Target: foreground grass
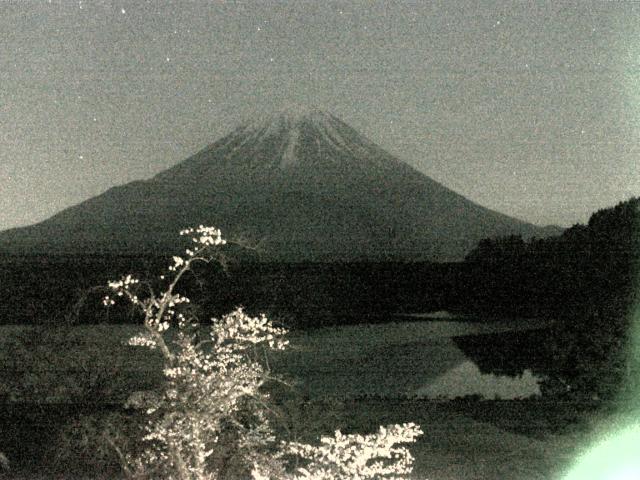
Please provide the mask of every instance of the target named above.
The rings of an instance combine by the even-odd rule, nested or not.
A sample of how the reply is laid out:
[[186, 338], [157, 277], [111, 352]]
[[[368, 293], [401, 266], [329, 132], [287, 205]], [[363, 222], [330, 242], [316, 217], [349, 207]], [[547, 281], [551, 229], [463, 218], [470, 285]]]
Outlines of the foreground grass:
[[[378, 425], [413, 421], [421, 424], [425, 433], [410, 449], [416, 460], [413, 478], [448, 480], [523, 480], [554, 479], [569, 468], [577, 453], [592, 437], [592, 423], [596, 417], [589, 411], [574, 405], [537, 401], [468, 401], [437, 402], [422, 400], [365, 398], [337, 401], [331, 399], [279, 404], [279, 409], [288, 416], [286, 430], [291, 439], [316, 441], [319, 436], [340, 429], [346, 433], [367, 433], [375, 431]], [[0, 447], [12, 461], [14, 475], [23, 478], [83, 478], [121, 478], [116, 460], [100, 441], [101, 429], [115, 418], [120, 429], [136, 419], [133, 412], [115, 408], [97, 410], [85, 406], [57, 405], [39, 406], [14, 406], [2, 408], [1, 425], [3, 436]]]

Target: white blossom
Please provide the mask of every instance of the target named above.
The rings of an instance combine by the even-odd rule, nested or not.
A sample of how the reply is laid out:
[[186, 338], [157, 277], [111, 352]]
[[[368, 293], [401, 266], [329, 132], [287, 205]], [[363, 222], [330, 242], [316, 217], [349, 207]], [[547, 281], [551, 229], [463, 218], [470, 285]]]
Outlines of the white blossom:
[[137, 335], [130, 338], [127, 342], [128, 345], [133, 346], [141, 346], [153, 349], [157, 348], [157, 344], [153, 338], [149, 335], [145, 333], [141, 333]]
[[[189, 269], [193, 260], [210, 258], [208, 251], [226, 244], [218, 228], [201, 226], [182, 230], [179, 235], [189, 235], [197, 247], [185, 250], [189, 260], [174, 255], [169, 271], [175, 273], [174, 280], [161, 295], [143, 297], [133, 286], [140, 282], [130, 275], [108, 284], [115, 294], [131, 301], [145, 316], [145, 331], [129, 339], [128, 344], [158, 350], [163, 354], [165, 383], [158, 395], [131, 397], [129, 405], [142, 410], [149, 418], [143, 440], [146, 448], [140, 456], [130, 458], [128, 469], [140, 478], [165, 478], [185, 480], [211, 480], [219, 478], [216, 465], [222, 455], [235, 454], [242, 471], [234, 473], [241, 478], [291, 480], [399, 479], [411, 472], [413, 458], [407, 449], [397, 444], [413, 442], [422, 433], [417, 425], [411, 424], [388, 426], [371, 435], [344, 435], [337, 430], [334, 437], [323, 437], [318, 445], [278, 442], [266, 413], [267, 396], [262, 387], [272, 375], [254, 353], [259, 349], [284, 349], [288, 345], [286, 329], [275, 326], [265, 315], [250, 316], [240, 307], [219, 319], [212, 319], [205, 342], [195, 331], [202, 328], [183, 306], [190, 302], [187, 297], [173, 291], [177, 278]], [[292, 473], [286, 470], [285, 454], [301, 457], [302, 466]], [[110, 306], [115, 302], [107, 295], [102, 302]], [[168, 332], [175, 323], [177, 327], [169, 342]]]
[[103, 305], [108, 306], [113, 305], [115, 304], [115, 300], [111, 299], [108, 295], [104, 297], [102, 301]]
[[292, 442], [287, 445], [289, 452], [306, 460], [307, 465], [299, 468], [297, 474], [293, 475], [293, 480], [307, 480], [378, 479], [400, 479], [412, 472], [413, 458], [408, 449], [397, 444], [412, 443], [423, 433], [417, 424], [409, 423], [408, 424], [380, 427], [378, 433], [367, 435], [353, 434], [347, 436], [336, 430], [334, 437], [322, 437], [319, 446]]

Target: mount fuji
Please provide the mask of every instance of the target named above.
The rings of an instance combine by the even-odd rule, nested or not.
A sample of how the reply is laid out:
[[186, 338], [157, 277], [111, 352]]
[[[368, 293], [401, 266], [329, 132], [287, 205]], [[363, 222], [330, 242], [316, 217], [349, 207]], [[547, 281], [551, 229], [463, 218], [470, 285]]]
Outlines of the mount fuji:
[[438, 183], [387, 152], [330, 113], [310, 108], [306, 111], [286, 110], [240, 126], [231, 133], [187, 159], [147, 180], [136, 181], [117, 187], [65, 210], [38, 224], [0, 232], [0, 252], [14, 253], [65, 254], [95, 253], [101, 254], [173, 253], [180, 247], [178, 231], [185, 227], [202, 224], [220, 227], [227, 238], [243, 237], [260, 243], [263, 260], [282, 261], [352, 261], [356, 260], [459, 261], [482, 238], [515, 234], [542, 237], [560, 233], [557, 227], [539, 227], [480, 206]]

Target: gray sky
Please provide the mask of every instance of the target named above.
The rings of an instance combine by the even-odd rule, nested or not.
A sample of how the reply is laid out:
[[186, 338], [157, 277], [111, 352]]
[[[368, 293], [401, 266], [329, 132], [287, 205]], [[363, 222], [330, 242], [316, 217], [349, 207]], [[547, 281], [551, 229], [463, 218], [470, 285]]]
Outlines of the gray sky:
[[292, 102], [316, 105], [337, 115], [377, 143], [440, 182], [480, 204], [534, 223], [568, 225], [587, 220], [590, 212], [640, 194], [640, 5], [632, 2], [484, 2], [448, 0], [441, 2], [338, 2], [316, 1], [279, 2], [161, 1], [16, 1], [0, 1], [0, 229], [34, 223], [118, 184], [149, 177], [191, 155], [255, 114]]

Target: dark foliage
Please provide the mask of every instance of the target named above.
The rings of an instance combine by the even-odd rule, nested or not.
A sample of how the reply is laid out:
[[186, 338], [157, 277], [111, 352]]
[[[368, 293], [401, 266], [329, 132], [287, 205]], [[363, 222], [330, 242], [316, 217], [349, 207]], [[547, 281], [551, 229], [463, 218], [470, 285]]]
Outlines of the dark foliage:
[[3, 433], [0, 443], [0, 451], [4, 452], [9, 460], [12, 474], [19, 478], [122, 478], [121, 467], [113, 445], [124, 449], [141, 427], [143, 419], [134, 410], [125, 410], [121, 406], [107, 405], [100, 406], [80, 404], [5, 403], [0, 406], [0, 427]]
[[[242, 304], [250, 314], [262, 312], [292, 328], [306, 328], [326, 325], [389, 321], [398, 319], [392, 314], [445, 308], [451, 288], [460, 278], [460, 264], [402, 263], [262, 263], [246, 262], [231, 262], [225, 270], [207, 265], [198, 265], [193, 272], [184, 278], [181, 290], [189, 293], [193, 304], [199, 307], [197, 314], [205, 321], [211, 316], [221, 315]], [[0, 323], [8, 324], [97, 323], [138, 323], [139, 319], [127, 307], [117, 306], [106, 309], [100, 301], [107, 292], [107, 282], [118, 278], [124, 273], [131, 273], [139, 278], [157, 278], [171, 262], [165, 257], [146, 257], [60, 256], [56, 257], [7, 257], [0, 265], [4, 275], [0, 288], [0, 295], [13, 301], [3, 302]]]
[[637, 296], [635, 279], [640, 263], [640, 199], [635, 198], [593, 214], [587, 225], [575, 225], [558, 237], [523, 241], [519, 236], [483, 240], [466, 258], [466, 280], [457, 284], [459, 301], [456, 306], [461, 310], [516, 315], [525, 317], [546, 316], [557, 321], [549, 341], [543, 345], [548, 362], [546, 373], [564, 389], [579, 395], [610, 398], [618, 393], [626, 378], [631, 312]]

